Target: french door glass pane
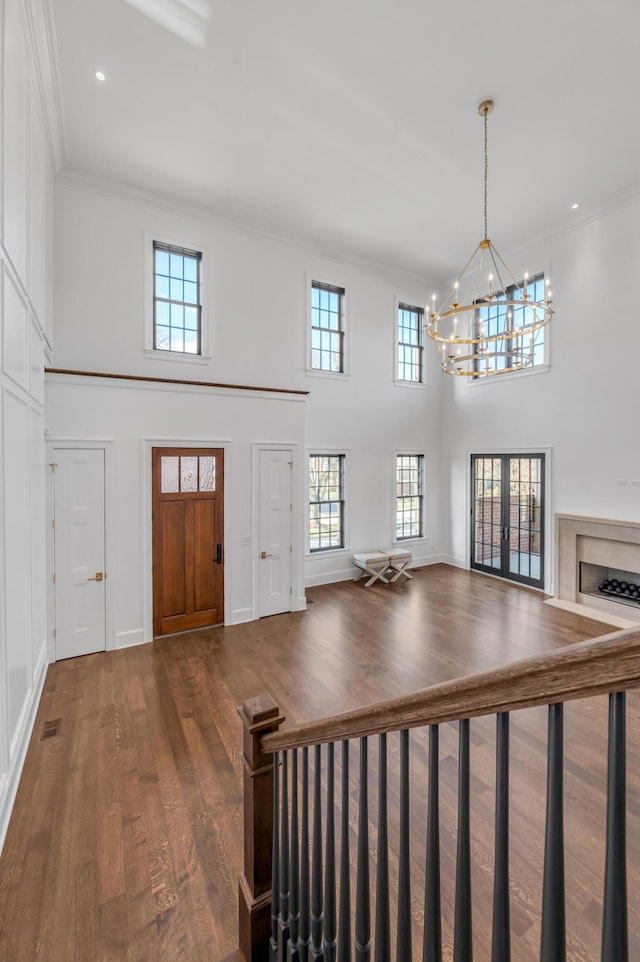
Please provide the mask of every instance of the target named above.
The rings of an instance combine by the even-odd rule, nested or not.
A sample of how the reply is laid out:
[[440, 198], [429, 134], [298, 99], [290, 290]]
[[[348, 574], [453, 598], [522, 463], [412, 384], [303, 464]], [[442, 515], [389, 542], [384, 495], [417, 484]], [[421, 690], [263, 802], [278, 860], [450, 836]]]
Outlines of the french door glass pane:
[[499, 569], [501, 565], [501, 517], [502, 475], [500, 458], [478, 458], [475, 462], [475, 505], [474, 562], [492, 568]]
[[510, 476], [509, 505], [510, 512], [509, 523], [509, 569], [511, 573], [523, 576], [537, 581], [541, 580], [541, 501], [542, 493], [541, 458], [510, 458], [509, 463]]

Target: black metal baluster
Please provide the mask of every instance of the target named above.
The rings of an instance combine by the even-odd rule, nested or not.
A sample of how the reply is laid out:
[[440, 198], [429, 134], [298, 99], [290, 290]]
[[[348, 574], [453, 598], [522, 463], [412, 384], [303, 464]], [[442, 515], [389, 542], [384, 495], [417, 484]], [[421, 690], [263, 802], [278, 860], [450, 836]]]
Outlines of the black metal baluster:
[[289, 938], [289, 901], [290, 897], [289, 888], [289, 811], [288, 788], [288, 752], [284, 751], [282, 755], [281, 823], [280, 838], [280, 898], [278, 958], [283, 962], [286, 958], [287, 946]]
[[368, 962], [370, 955], [370, 904], [369, 859], [368, 806], [368, 777], [367, 738], [363, 736], [360, 740], [359, 818], [358, 837], [356, 891], [355, 944], [355, 962]]
[[440, 869], [439, 807], [439, 734], [437, 725], [431, 725], [429, 729], [429, 768], [426, 875], [423, 950], [423, 962], [442, 962], [441, 924]]
[[608, 765], [605, 881], [603, 911], [602, 962], [628, 962], [627, 876], [626, 867], [626, 722], [625, 718], [626, 700], [625, 692], [609, 695]]
[[458, 790], [458, 825], [454, 936], [454, 949], [453, 958], [454, 962], [472, 962], [473, 956], [471, 882], [470, 833], [470, 724], [468, 718], [459, 721], [459, 767]]
[[375, 962], [390, 962], [390, 930], [389, 897], [388, 844], [387, 793], [387, 735], [383, 733], [379, 737], [379, 773], [378, 818], [377, 872], [376, 891], [375, 944]]
[[310, 938], [310, 923], [309, 854], [310, 843], [309, 830], [309, 781], [308, 748], [304, 747], [302, 751], [301, 838], [300, 889], [300, 925], [299, 948], [301, 962], [308, 962]]
[[509, 865], [508, 852], [509, 818], [508, 796], [509, 790], [509, 713], [499, 713], [497, 717], [496, 776], [495, 848], [495, 865], [491, 962], [510, 962], [510, 917], [509, 894]]
[[323, 904], [322, 885], [322, 823], [321, 800], [321, 746], [316, 744], [314, 759], [314, 801], [313, 824], [313, 842], [311, 888], [311, 955], [314, 960], [322, 957]]
[[272, 844], [272, 886], [271, 895], [272, 903], [271, 908], [272, 930], [270, 942], [270, 962], [277, 962], [278, 958], [279, 905], [279, 893], [280, 889], [279, 876], [280, 861], [279, 826], [279, 756], [277, 752], [273, 754], [273, 821]]
[[400, 734], [400, 815], [399, 838], [398, 900], [396, 957], [399, 962], [412, 960], [412, 925], [410, 883], [410, 830], [409, 757], [409, 730], [403, 730]]
[[300, 918], [299, 895], [299, 835], [298, 812], [298, 751], [295, 747], [292, 751], [291, 806], [291, 837], [290, 888], [291, 892], [290, 911], [290, 939], [287, 954], [287, 962], [299, 962], [299, 930]]
[[336, 956], [336, 881], [334, 808], [335, 804], [334, 781], [334, 744], [330, 742], [327, 746], [327, 785], [325, 877], [324, 913], [323, 956], [325, 962], [335, 962]]
[[541, 962], [565, 962], [566, 956], [564, 865], [563, 796], [563, 704], [549, 705], [548, 724], [548, 758], [546, 822], [540, 958]]
[[342, 747], [341, 835], [339, 917], [338, 936], [338, 962], [351, 962], [351, 904], [350, 881], [349, 840], [349, 741], [343, 740]]

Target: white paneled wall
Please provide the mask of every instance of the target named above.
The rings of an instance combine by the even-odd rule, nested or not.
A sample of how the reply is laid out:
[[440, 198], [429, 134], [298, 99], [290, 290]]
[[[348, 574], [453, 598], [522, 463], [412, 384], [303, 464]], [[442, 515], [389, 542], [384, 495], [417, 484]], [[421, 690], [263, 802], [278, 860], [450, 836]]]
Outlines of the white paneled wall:
[[43, 413], [44, 358], [47, 345], [45, 331], [50, 328], [52, 177], [49, 144], [38, 92], [37, 74], [30, 30], [34, 11], [27, 12], [26, 0], [4, 0], [0, 5], [3, 52], [2, 97], [2, 202], [0, 263], [0, 539], [3, 548], [0, 558], [0, 847], [4, 837], [46, 669], [46, 639], [44, 418]]

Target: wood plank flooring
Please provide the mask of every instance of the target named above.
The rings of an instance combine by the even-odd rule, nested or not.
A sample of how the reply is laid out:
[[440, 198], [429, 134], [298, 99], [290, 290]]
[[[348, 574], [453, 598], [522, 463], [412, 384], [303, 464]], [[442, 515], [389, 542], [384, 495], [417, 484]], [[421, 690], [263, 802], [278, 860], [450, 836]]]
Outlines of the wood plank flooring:
[[[541, 594], [477, 574], [440, 565], [416, 571], [414, 581], [366, 589], [351, 582], [308, 589], [309, 611], [272, 617], [245, 625], [171, 637], [144, 646], [60, 662], [50, 667], [0, 866], [0, 962], [219, 962], [237, 947], [237, 877], [242, 861], [241, 730], [235, 707], [246, 698], [269, 691], [292, 725], [397, 695], [434, 683], [605, 633], [604, 625], [544, 605]], [[599, 960], [604, 809], [606, 699], [566, 707], [567, 912], [570, 962]], [[546, 717], [544, 708], [512, 715], [511, 841], [513, 961], [537, 959], [546, 758]], [[472, 722], [473, 868], [476, 962], [489, 960], [493, 838], [494, 720]], [[628, 710], [630, 958], [640, 959], [640, 698], [632, 693]], [[451, 960], [451, 916], [454, 887], [457, 727], [440, 726], [444, 959]], [[426, 802], [426, 732], [412, 733], [414, 957], [419, 958]], [[396, 748], [389, 736], [391, 809], [397, 808]], [[41, 740], [45, 721], [60, 718], [59, 734]], [[395, 865], [396, 834], [390, 823], [391, 865]], [[375, 779], [375, 746], [372, 738], [372, 775]]]

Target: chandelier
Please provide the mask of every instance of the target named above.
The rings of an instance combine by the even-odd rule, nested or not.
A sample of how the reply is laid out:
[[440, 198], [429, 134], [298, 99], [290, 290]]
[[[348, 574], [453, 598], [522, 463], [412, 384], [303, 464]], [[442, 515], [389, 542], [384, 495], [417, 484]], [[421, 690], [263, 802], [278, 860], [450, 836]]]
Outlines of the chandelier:
[[[548, 278], [541, 299], [535, 299], [528, 289], [528, 274], [518, 283], [487, 235], [487, 176], [488, 172], [487, 119], [494, 106], [493, 100], [485, 100], [479, 106], [478, 111], [484, 121], [484, 235], [438, 309], [434, 293], [426, 329], [427, 335], [436, 342], [440, 351], [442, 372], [456, 376], [477, 377], [516, 371], [531, 366], [534, 361], [535, 333], [547, 324], [553, 315]], [[464, 303], [460, 303], [470, 291], [474, 294]]]

